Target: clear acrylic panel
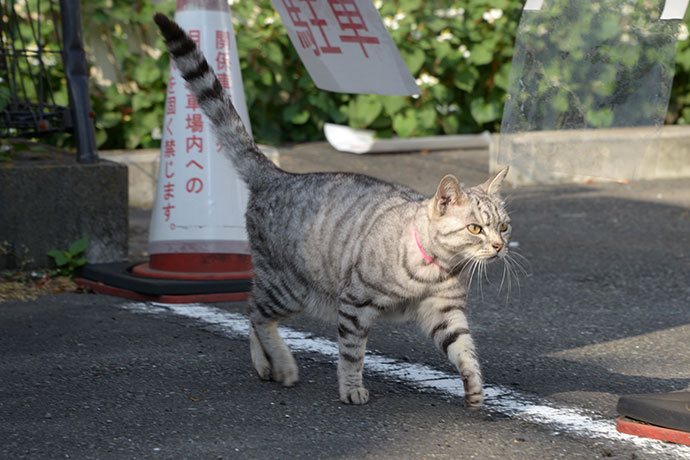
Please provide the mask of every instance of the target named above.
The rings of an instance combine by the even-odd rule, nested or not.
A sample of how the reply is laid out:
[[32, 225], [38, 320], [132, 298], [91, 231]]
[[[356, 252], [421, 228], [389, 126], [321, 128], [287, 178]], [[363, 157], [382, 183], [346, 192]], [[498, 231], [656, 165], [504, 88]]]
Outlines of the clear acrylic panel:
[[677, 36], [681, 20], [660, 20], [665, 0], [545, 0], [538, 11], [523, 10], [516, 41], [507, 97], [504, 109], [498, 152], [492, 161], [501, 164], [510, 164], [523, 173], [538, 178], [555, 172], [572, 176], [606, 177], [635, 179], [643, 167], [654, 164], [654, 141], [665, 118], [673, 79]]

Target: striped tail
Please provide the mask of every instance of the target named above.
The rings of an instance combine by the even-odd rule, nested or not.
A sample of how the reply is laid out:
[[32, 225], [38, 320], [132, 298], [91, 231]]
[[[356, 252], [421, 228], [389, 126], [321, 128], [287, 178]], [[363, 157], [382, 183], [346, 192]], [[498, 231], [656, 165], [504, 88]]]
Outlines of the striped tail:
[[212, 68], [194, 42], [179, 25], [160, 12], [153, 17], [165, 40], [166, 45], [175, 64], [187, 82], [204, 114], [211, 120], [214, 134], [221, 143], [225, 152], [231, 159], [239, 174], [249, 186], [258, 185], [266, 179], [266, 174], [277, 170], [274, 164], [262, 153], [246, 130], [238, 114]]

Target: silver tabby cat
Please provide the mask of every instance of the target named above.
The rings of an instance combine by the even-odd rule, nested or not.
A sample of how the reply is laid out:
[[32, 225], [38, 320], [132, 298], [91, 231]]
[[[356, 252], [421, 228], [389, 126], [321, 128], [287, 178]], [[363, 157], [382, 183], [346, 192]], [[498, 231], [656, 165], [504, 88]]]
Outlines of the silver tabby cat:
[[454, 176], [448, 174], [441, 181], [434, 196], [428, 198], [407, 187], [356, 174], [342, 173], [292, 174], [279, 169], [258, 150], [205, 58], [183, 30], [163, 14], [154, 16], [175, 63], [189, 85], [205, 115], [211, 120], [215, 134], [250, 190], [246, 221], [255, 275], [249, 304], [251, 361], [260, 378], [274, 380], [291, 387], [298, 381], [298, 368], [290, 351], [277, 332], [278, 322], [305, 310], [338, 323], [339, 355], [337, 370], [340, 401], [353, 404], [366, 404], [370, 395], [361, 382], [367, 336], [372, 325], [379, 319], [414, 318], [459, 371], [465, 387], [465, 400], [468, 407], [480, 407], [483, 401], [481, 373], [465, 312], [469, 283], [476, 267], [506, 256], [511, 232], [510, 220], [499, 193], [507, 168], [481, 185], [463, 190]]

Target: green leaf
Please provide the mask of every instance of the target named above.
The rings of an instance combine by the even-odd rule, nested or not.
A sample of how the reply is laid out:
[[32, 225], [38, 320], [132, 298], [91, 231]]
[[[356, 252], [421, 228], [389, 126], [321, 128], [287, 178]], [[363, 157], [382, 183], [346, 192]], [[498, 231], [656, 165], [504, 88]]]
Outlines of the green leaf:
[[267, 71], [268, 72], [263, 72], [260, 77], [261, 83], [266, 86], [268, 86], [272, 85], [273, 81], [273, 75], [272, 73]]
[[390, 115], [393, 115], [402, 109], [409, 106], [409, 104], [407, 96], [382, 96], [378, 96], [378, 97], [386, 113]]
[[89, 238], [87, 237], [83, 237], [76, 241], [71, 244], [69, 248], [69, 253], [74, 256], [79, 254], [85, 251], [88, 245]]
[[349, 104], [349, 108], [350, 126], [357, 128], [365, 128], [371, 124], [378, 116], [380, 114], [383, 107], [377, 96], [369, 94], [358, 94]]
[[510, 74], [511, 66], [511, 62], [506, 62], [501, 66], [499, 70], [494, 76], [494, 82], [497, 87], [502, 89], [506, 92], [508, 90]]
[[20, 152], [25, 151], [30, 149], [29, 145], [25, 142], [16, 142], [12, 144], [12, 149], [16, 152]]
[[85, 258], [81, 258], [73, 260], [72, 267], [76, 269], [77, 268], [79, 268], [83, 266], [87, 263], [87, 259]]
[[148, 86], [155, 81], [161, 80], [161, 72], [155, 64], [155, 63], [147, 59], [141, 58], [139, 64], [134, 69], [133, 76], [135, 81], [142, 85]]
[[416, 116], [418, 121], [418, 125], [423, 128], [430, 130], [436, 126], [437, 112], [433, 107], [426, 107], [417, 111]]
[[612, 110], [608, 108], [604, 108], [597, 111], [591, 109], [587, 111], [586, 115], [587, 123], [596, 128], [608, 127], [612, 126], [614, 115]]
[[501, 109], [500, 104], [496, 101], [485, 102], [484, 98], [480, 96], [472, 100], [470, 104], [470, 112], [477, 123], [481, 125], [495, 120], [499, 119], [501, 115]]
[[308, 110], [307, 109], [303, 109], [294, 114], [289, 120], [290, 122], [294, 124], [299, 125], [306, 123], [309, 119], [310, 118], [310, 114]]
[[410, 52], [401, 51], [401, 55], [406, 63], [409, 70], [411, 74], [416, 75], [424, 63], [426, 55], [421, 49], [417, 48]]
[[479, 73], [476, 68], [472, 67], [465, 67], [459, 71], [455, 73], [453, 80], [454, 85], [459, 89], [463, 91], [470, 92], [473, 88], [479, 76]]
[[71, 255], [66, 251], [56, 250], [52, 250], [47, 253], [47, 255], [53, 258], [57, 266], [61, 267], [69, 263], [71, 259]]
[[620, 17], [616, 14], [609, 13], [605, 13], [601, 16], [599, 27], [593, 28], [592, 32], [596, 34], [597, 38], [603, 41], [610, 39], [619, 35], [621, 22]]
[[118, 124], [122, 121], [122, 114], [118, 112], [107, 112], [97, 117], [97, 127], [106, 129], [110, 128]]
[[283, 55], [280, 48], [275, 42], [264, 43], [264, 47], [267, 59], [271, 62], [281, 67], [283, 63]]
[[441, 59], [445, 58], [455, 52], [450, 43], [446, 41], [442, 42], [435, 41], [434, 46], [435, 54], [436, 58]]
[[557, 112], [562, 113], [566, 112], [569, 108], [569, 104], [568, 95], [566, 91], [560, 89], [552, 101], [552, 106]]
[[459, 120], [456, 116], [449, 114], [450, 115], [443, 116], [441, 121], [442, 123], [443, 132], [446, 134], [457, 134], [459, 130], [460, 124]]
[[450, 102], [454, 99], [454, 95], [450, 88], [442, 84], [436, 84], [431, 87], [431, 92], [434, 98], [438, 102]]
[[690, 72], [690, 47], [682, 51], [679, 46], [679, 50], [676, 55], [676, 63], [682, 67], [685, 72]]
[[481, 43], [471, 48], [471, 54], [468, 61], [476, 65], [483, 65], [492, 62], [493, 58], [493, 50], [486, 45]]
[[295, 104], [287, 107], [282, 113], [282, 117], [283, 121], [288, 122], [295, 124], [304, 124], [308, 120], [310, 115], [307, 109], [299, 105]]
[[138, 112], [145, 108], [151, 107], [151, 100], [147, 94], [139, 92], [132, 95], [132, 109], [134, 112]]
[[420, 7], [421, 3], [422, 0], [400, 0], [399, 3], [399, 8], [403, 11], [408, 12], [408, 13], [418, 9]]
[[396, 114], [393, 118], [393, 128], [398, 135], [403, 138], [408, 137], [417, 129], [417, 120], [413, 110], [409, 109], [403, 114]]

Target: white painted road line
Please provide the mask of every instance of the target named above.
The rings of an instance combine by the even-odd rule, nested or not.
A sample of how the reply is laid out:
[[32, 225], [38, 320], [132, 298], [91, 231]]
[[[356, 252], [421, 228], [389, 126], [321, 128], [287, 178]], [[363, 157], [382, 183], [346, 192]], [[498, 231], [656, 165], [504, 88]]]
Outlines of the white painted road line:
[[[563, 406], [539, 400], [536, 396], [521, 393], [507, 387], [485, 383], [485, 410], [545, 426], [554, 432], [632, 445], [649, 454], [666, 454], [677, 460], [690, 459], [690, 447], [670, 444], [620, 433], [616, 429], [614, 420], [606, 419], [579, 408]], [[458, 375], [444, 372], [422, 364], [410, 363], [388, 358], [375, 352], [366, 351], [365, 372], [401, 382], [423, 391], [439, 392], [460, 398], [464, 397], [463, 385]], [[230, 338], [248, 337], [249, 323], [244, 315], [229, 312], [204, 304], [167, 304], [135, 302], [118, 305], [130, 311], [155, 315], [173, 315], [191, 319]], [[338, 356], [337, 342], [282, 327], [278, 330], [288, 346], [295, 352], [315, 352], [336, 361]]]

